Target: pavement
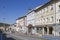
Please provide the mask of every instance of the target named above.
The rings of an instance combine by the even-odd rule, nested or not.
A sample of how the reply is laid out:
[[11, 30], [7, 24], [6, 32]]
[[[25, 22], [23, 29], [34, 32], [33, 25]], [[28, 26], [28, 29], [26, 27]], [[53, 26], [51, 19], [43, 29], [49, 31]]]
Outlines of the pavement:
[[50, 40], [60, 40], [60, 37], [56, 36], [43, 36], [40, 38], [46, 38]]
[[11, 33], [7, 32], [9, 33], [5, 33], [16, 39], [17, 40], [60, 40], [60, 37], [50, 36], [42, 36], [32, 35], [28, 35], [21, 33], [15, 32], [17, 33]]
[[0, 33], [0, 40], [16, 40], [9, 35], [11, 37], [6, 37], [8, 36], [4, 33]]
[[49, 40], [46, 38], [41, 38], [35, 35], [28, 35], [21, 33], [11, 33], [7, 32], [5, 33], [9, 36], [6, 37], [12, 36], [11, 37], [17, 40]]

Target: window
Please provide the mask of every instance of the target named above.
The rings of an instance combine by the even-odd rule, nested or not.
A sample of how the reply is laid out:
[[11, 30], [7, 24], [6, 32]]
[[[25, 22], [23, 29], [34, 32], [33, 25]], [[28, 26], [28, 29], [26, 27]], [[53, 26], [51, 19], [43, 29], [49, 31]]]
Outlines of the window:
[[60, 35], [60, 32], [59, 33]]
[[59, 6], [59, 12], [60, 10], [60, 4]]
[[48, 18], [47, 19], [48, 21]]
[[53, 10], [53, 7], [50, 9]]
[[44, 20], [45, 22], [45, 17]]
[[60, 6], [59, 4], [59, 8], [60, 10]]
[[51, 17], [52, 19], [52, 23], [53, 21], [53, 16]]
[[57, 20], [58, 22], [58, 19]]
[[43, 14], [44, 13], [44, 9], [42, 9]]
[[47, 23], [47, 18], [45, 20]]
[[40, 12], [41, 14], [41, 9]]
[[33, 29], [34, 31], [34, 26]]
[[48, 7], [46, 7], [45, 10], [45, 12], [48, 12]]
[[53, 5], [51, 5], [51, 10], [53, 10]]
[[59, 22], [60, 24], [60, 20], [59, 18]]
[[43, 9], [41, 10], [42, 12], [43, 14]]
[[43, 22], [45, 22], [45, 18], [43, 18]]
[[47, 18], [47, 23], [49, 20], [49, 18]]

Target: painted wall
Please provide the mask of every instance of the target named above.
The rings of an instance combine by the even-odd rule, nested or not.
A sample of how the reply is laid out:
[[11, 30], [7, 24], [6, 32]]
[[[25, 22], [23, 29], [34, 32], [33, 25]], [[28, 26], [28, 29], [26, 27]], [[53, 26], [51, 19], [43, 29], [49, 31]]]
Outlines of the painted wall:
[[40, 25], [44, 24], [42, 25], [49, 24], [54, 24], [55, 22], [55, 4], [52, 4], [42, 9], [39, 10], [41, 11], [36, 12], [35, 16], [36, 20], [35, 21], [35, 25]]
[[29, 24], [33, 24], [31, 25], [35, 26], [35, 12], [34, 11], [30, 13], [27, 15], [27, 27]]

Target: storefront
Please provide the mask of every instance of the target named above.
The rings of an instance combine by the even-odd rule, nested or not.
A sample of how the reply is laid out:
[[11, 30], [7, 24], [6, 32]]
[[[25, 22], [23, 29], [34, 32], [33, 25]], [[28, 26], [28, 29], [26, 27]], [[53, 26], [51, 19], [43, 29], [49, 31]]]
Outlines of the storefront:
[[42, 35], [52, 35], [53, 33], [53, 27], [48, 25], [43, 25], [45, 26], [36, 26], [37, 32], [37, 34]]

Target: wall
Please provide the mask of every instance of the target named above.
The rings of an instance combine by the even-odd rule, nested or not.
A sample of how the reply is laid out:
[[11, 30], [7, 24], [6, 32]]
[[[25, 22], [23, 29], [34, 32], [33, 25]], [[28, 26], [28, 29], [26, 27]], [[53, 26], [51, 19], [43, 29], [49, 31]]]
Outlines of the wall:
[[27, 15], [27, 27], [29, 24], [33, 24], [31, 25], [35, 26], [35, 12], [34, 11], [30, 13]]

